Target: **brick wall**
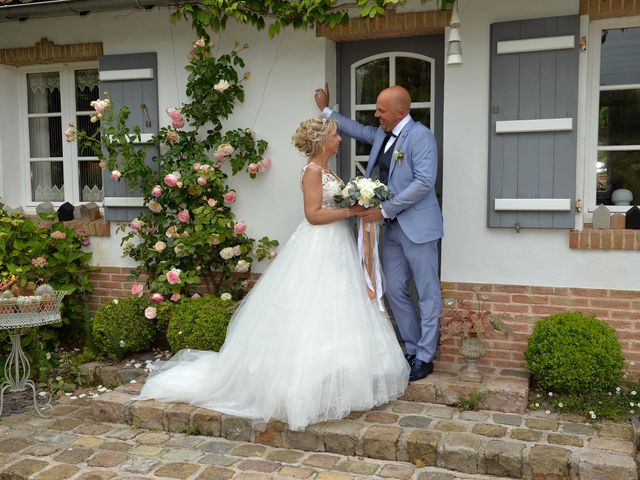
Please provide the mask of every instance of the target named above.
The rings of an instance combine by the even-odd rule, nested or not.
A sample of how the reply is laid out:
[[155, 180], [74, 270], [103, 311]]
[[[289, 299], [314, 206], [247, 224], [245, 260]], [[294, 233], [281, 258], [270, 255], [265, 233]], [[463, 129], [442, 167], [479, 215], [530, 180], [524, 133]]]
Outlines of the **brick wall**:
[[591, 21], [596, 20], [610, 18], [615, 18], [640, 15], [640, 0], [580, 0], [580, 14], [589, 16]]
[[[449, 298], [473, 301], [476, 287], [487, 299], [487, 306], [492, 312], [511, 314], [512, 320], [506, 322], [514, 333], [512, 337], [506, 338], [497, 333], [485, 340], [486, 352], [479, 362], [480, 367], [487, 370], [509, 369], [526, 369], [524, 354], [529, 336], [536, 321], [546, 316], [571, 310], [590, 315], [594, 315], [616, 329], [626, 361], [626, 368], [631, 378], [640, 378], [640, 291], [624, 290], [546, 287], [514, 285], [495, 285], [445, 282], [442, 286], [443, 290], [443, 298]], [[438, 360], [444, 364], [459, 364], [464, 361], [458, 352], [460, 339], [448, 339], [442, 346]]]

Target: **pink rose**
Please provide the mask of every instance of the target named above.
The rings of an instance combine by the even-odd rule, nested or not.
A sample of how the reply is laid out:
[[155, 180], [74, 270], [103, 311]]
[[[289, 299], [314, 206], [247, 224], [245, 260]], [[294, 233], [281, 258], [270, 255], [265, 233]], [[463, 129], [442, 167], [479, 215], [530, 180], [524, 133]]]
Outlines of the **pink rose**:
[[265, 169], [269, 169], [271, 167], [272, 163], [272, 162], [271, 158], [267, 158], [262, 161]]
[[171, 187], [175, 187], [178, 183], [178, 177], [174, 174], [167, 174], [164, 178], [164, 182], [167, 186]]
[[154, 249], [158, 252], [162, 252], [166, 247], [166, 243], [161, 241], [157, 241], [154, 246]]
[[207, 201], [208, 205], [212, 208], [216, 206], [217, 202], [215, 199], [211, 198], [210, 197]]
[[223, 161], [225, 159], [225, 155], [224, 155], [221, 153], [216, 152], [215, 154], [214, 152], [214, 159], [219, 162], [219, 161]]
[[189, 212], [186, 208], [178, 213], [178, 218], [181, 222], [186, 223], [188, 222], [190, 218]]
[[89, 246], [91, 244], [91, 240], [87, 237], [82, 240], [82, 244], [85, 246]]
[[162, 189], [160, 185], [157, 185], [152, 188], [151, 193], [152, 196], [157, 198], [161, 196], [162, 192]]
[[241, 234], [245, 233], [247, 228], [246, 224], [242, 222], [239, 222], [235, 225], [234, 230], [236, 234]]
[[181, 114], [180, 111], [174, 108], [168, 108], [166, 113], [170, 116], [172, 123], [172, 127], [175, 128], [183, 128], [184, 126], [184, 119]]
[[250, 174], [254, 174], [258, 172], [258, 165], [254, 163], [250, 163], [248, 167], [248, 171]]
[[73, 126], [70, 125], [70, 127], [64, 131], [64, 136], [65, 134], [66, 141], [70, 143], [74, 141], [76, 137], [76, 133], [73, 127]]
[[144, 285], [136, 282], [132, 285], [131, 290], [131, 294], [135, 296], [141, 297], [143, 293], [144, 287]]
[[195, 46], [200, 47], [204, 47], [205, 45], [206, 40], [205, 37], [202, 37], [196, 41], [194, 45]]
[[272, 260], [276, 258], [277, 254], [278, 253], [274, 250], [271, 250], [268, 255], [268, 258]]
[[212, 245], [219, 245], [221, 242], [219, 235], [215, 234], [213, 236], [212, 234], [211, 241]]
[[191, 298], [196, 300], [201, 298], [201, 295], [197, 293], [194, 293], [191, 297]]
[[233, 203], [236, 199], [236, 194], [234, 191], [230, 191], [224, 194], [224, 201], [227, 203]]
[[169, 284], [176, 284], [181, 283], [181, 281], [180, 277], [181, 271], [180, 269], [173, 268], [168, 272], [166, 273], [166, 277]]
[[162, 294], [158, 293], [155, 293], [150, 296], [151, 300], [158, 303], [163, 301], [164, 300], [164, 296]]
[[223, 155], [223, 157], [229, 156], [233, 154], [235, 150], [235, 149], [232, 145], [225, 143], [224, 144], [220, 144], [217, 148], [215, 153]]
[[112, 180], [117, 181], [121, 178], [122, 174], [119, 170], [114, 170], [111, 172], [111, 176]]
[[166, 138], [169, 143], [175, 143], [179, 140], [179, 136], [177, 132], [170, 130], [166, 132]]
[[130, 227], [134, 230], [138, 231], [142, 227], [142, 223], [139, 219], [135, 218], [130, 223]]
[[201, 164], [199, 163], [194, 163], [193, 167], [195, 171], [196, 171], [200, 170]]
[[162, 205], [155, 201], [151, 201], [150, 203], [149, 201], [148, 208], [154, 213], [160, 213], [162, 210]]
[[201, 186], [204, 186], [207, 182], [207, 177], [201, 176], [200, 175], [197, 179], [197, 183]]
[[179, 293], [175, 293], [171, 295], [170, 300], [174, 302], [178, 302], [181, 298], [181, 295]]
[[66, 239], [66, 233], [62, 231], [55, 231], [50, 234], [51, 238], [58, 240], [62, 240]]
[[157, 309], [154, 307], [146, 307], [144, 311], [145, 318], [150, 319], [155, 319], [157, 315]]

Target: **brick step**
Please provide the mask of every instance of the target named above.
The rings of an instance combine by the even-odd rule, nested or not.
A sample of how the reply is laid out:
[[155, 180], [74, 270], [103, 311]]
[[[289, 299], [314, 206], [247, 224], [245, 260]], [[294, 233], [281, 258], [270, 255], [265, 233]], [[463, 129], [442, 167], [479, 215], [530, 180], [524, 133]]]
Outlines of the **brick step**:
[[141, 383], [120, 387], [93, 400], [92, 404], [95, 420], [129, 424], [137, 428], [191, 433], [310, 452], [327, 452], [382, 460], [410, 462], [420, 467], [433, 466], [456, 472], [504, 477], [514, 479], [637, 480], [638, 473], [635, 461], [634, 429], [632, 425], [604, 422], [595, 427], [572, 417], [535, 412], [524, 415], [485, 410], [476, 412], [460, 411], [450, 407], [423, 402], [398, 400], [368, 412], [354, 412], [344, 419], [310, 426], [303, 432], [288, 431], [286, 424], [279, 422], [269, 423], [264, 431], [254, 430], [249, 420], [181, 403], [164, 403], [151, 400], [136, 401], [132, 398], [140, 391]]

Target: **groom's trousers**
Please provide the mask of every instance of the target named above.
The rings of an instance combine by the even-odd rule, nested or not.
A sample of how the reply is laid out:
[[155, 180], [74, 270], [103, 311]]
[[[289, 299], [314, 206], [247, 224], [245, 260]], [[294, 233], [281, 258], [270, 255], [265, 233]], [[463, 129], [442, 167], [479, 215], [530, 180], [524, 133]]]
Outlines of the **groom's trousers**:
[[[385, 298], [390, 307], [399, 330], [405, 344], [406, 354], [416, 354], [417, 358], [425, 362], [432, 361], [437, 347], [439, 328], [439, 317], [441, 309], [441, 292], [438, 274], [438, 239], [418, 245], [411, 241], [405, 234], [397, 221], [385, 223], [382, 251], [382, 263], [386, 286]], [[417, 312], [410, 293], [410, 284], [413, 277], [419, 300]]]

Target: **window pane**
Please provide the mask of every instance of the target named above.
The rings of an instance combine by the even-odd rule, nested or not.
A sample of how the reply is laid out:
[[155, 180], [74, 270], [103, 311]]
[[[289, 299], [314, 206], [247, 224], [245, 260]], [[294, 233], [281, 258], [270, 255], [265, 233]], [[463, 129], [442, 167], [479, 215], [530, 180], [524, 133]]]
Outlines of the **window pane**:
[[[90, 116], [77, 115], [76, 118], [76, 125], [78, 130], [86, 132], [88, 135], [92, 135], [97, 132], [99, 126], [99, 122], [93, 123], [90, 120]], [[79, 157], [89, 157], [94, 156], [93, 152], [87, 147], [77, 143], [77, 152]], [[99, 135], [95, 138], [99, 139], [101, 137]]]
[[640, 89], [632, 90], [600, 91], [600, 97], [599, 122], [599, 133], [598, 144], [603, 146], [614, 145], [640, 145]]
[[60, 90], [60, 77], [58, 72], [47, 72], [43, 73], [27, 74], [28, 109], [28, 113], [55, 113], [61, 111]]
[[80, 200], [84, 202], [102, 202], [103, 198], [102, 183], [102, 170], [99, 165], [99, 161], [79, 161], [79, 168], [80, 194]]
[[42, 117], [40, 118], [29, 118], [30, 158], [62, 157], [62, 122], [61, 117]]
[[613, 192], [619, 189], [625, 189], [630, 190], [633, 196], [631, 204], [637, 204], [640, 200], [640, 151], [622, 151], [610, 152], [600, 151], [598, 155], [597, 174], [597, 204], [613, 205], [612, 196]]
[[601, 85], [640, 84], [640, 28], [626, 28], [620, 29], [603, 30], [602, 34], [601, 65]]
[[389, 59], [385, 58], [372, 61], [357, 67], [355, 73], [355, 101], [356, 105], [365, 104], [375, 104], [378, 93], [383, 89], [389, 86]]
[[31, 162], [31, 181], [32, 201], [39, 202], [60, 202], [64, 201], [64, 185], [63, 162], [59, 161], [54, 162], [44, 161], [42, 162]]
[[423, 124], [429, 128], [431, 127], [430, 122], [430, 108], [424, 109], [411, 109], [411, 116], [415, 121], [419, 121]]
[[94, 109], [90, 106], [90, 102], [99, 98], [98, 79], [98, 69], [90, 69], [88, 70], [79, 70], [75, 71], [75, 89], [76, 111], [88, 111]]
[[413, 102], [427, 102], [431, 100], [431, 64], [424, 60], [406, 57], [398, 57], [396, 60], [396, 85], [402, 86], [408, 90]]
[[[355, 120], [365, 125], [375, 126], [379, 126], [379, 121], [374, 115], [375, 111], [372, 110], [368, 111], [358, 111], [355, 116]], [[372, 146], [365, 143], [360, 142], [356, 140], [356, 155], [369, 155]]]

